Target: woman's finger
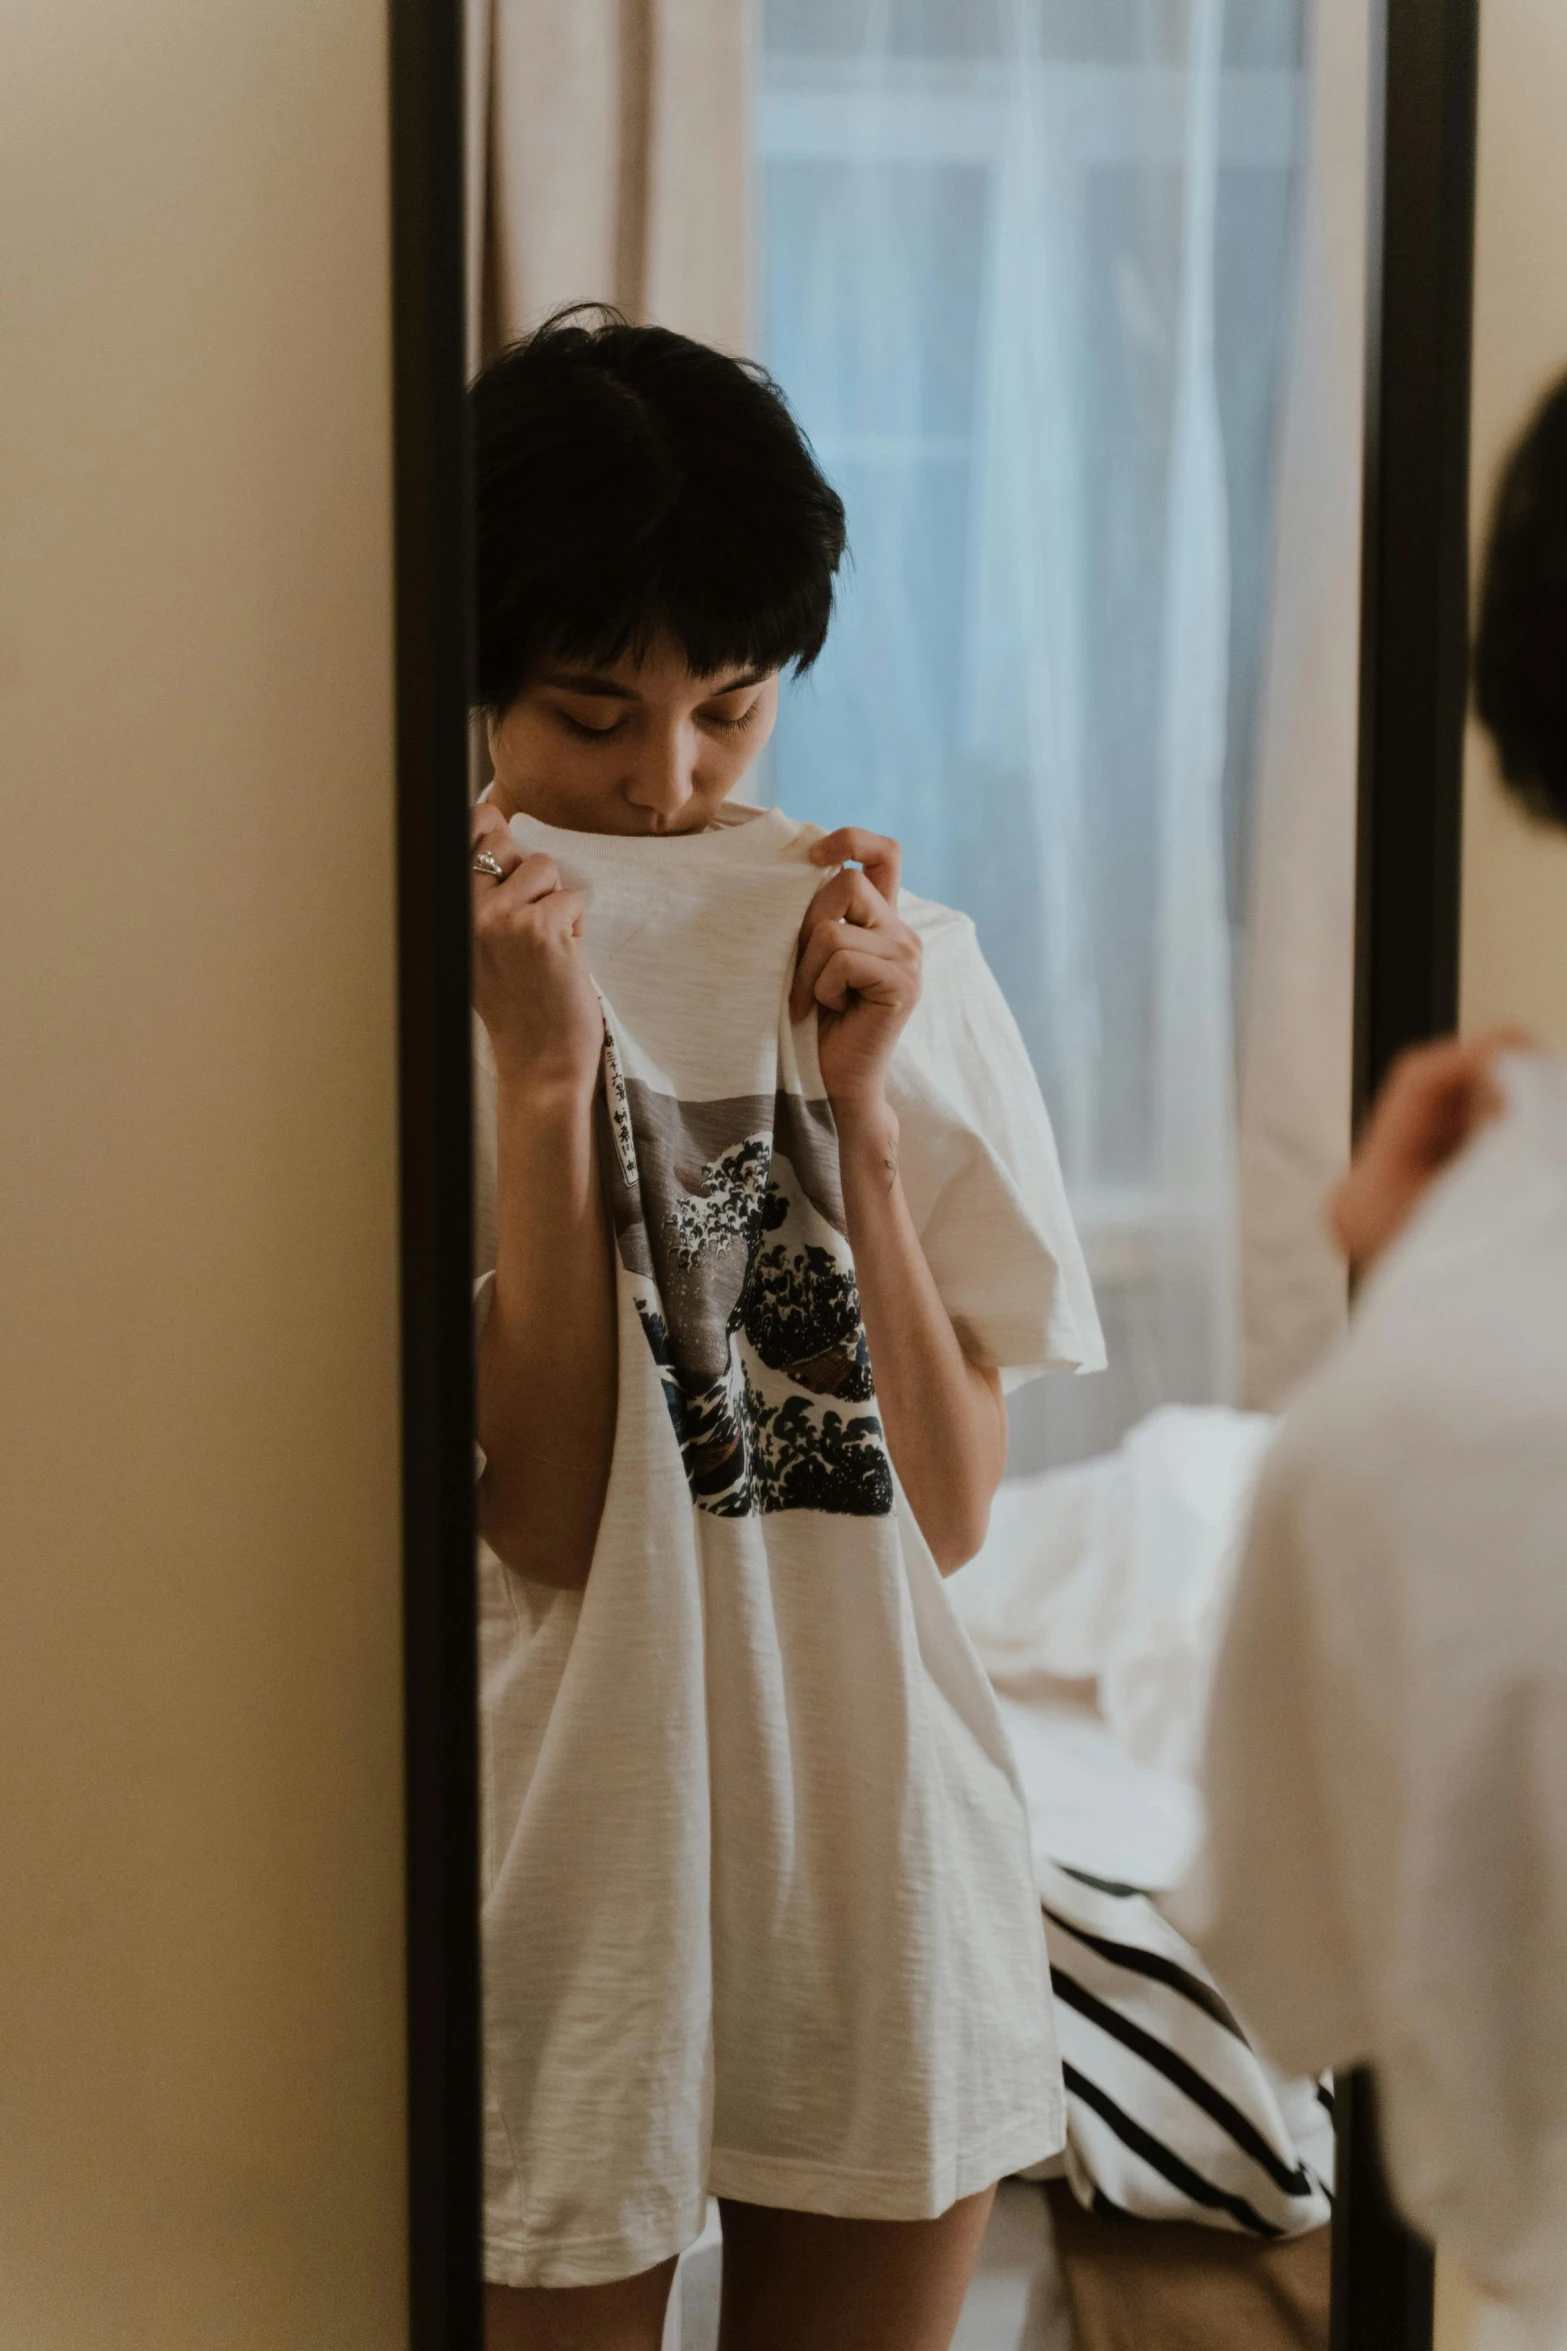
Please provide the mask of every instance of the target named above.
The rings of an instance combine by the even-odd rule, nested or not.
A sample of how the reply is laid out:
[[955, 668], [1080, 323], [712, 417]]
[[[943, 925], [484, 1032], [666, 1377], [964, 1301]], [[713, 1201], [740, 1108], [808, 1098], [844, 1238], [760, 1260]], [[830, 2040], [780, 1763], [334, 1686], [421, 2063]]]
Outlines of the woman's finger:
[[871, 882], [890, 907], [895, 907], [901, 871], [901, 846], [896, 840], [860, 828], [845, 827], [831, 833], [813, 845], [809, 853], [812, 861], [822, 865], [856, 864], [863, 867]]
[[482, 850], [495, 857], [509, 873], [522, 859], [505, 818], [491, 802], [476, 804], [470, 811], [470, 853], [476, 855]]
[[498, 889], [498, 894], [504, 892], [512, 903], [530, 903], [558, 893], [576, 896], [576, 893], [563, 893], [560, 872], [553, 859], [542, 853], [520, 857]]
[[878, 961], [916, 969], [920, 958], [917, 938], [902, 925], [863, 926], [842, 918], [817, 924], [800, 954], [790, 995], [791, 1019], [802, 1019], [816, 995], [820, 974], [835, 957], [852, 948]]
[[519, 871], [496, 890], [490, 903], [499, 921], [512, 927], [526, 922], [552, 936], [564, 929], [579, 932], [586, 901], [582, 893], [559, 888], [540, 889], [533, 885], [529, 877]]
[[527, 902], [526, 911], [519, 910], [519, 919], [530, 920], [541, 928], [547, 936], [558, 942], [568, 937], [581, 939], [586, 900], [582, 892], [557, 888]]
[[[489, 803], [480, 803], [470, 811], [470, 858], [473, 919], [477, 924], [487, 900], [511, 877], [523, 860], [502, 814]], [[501, 867], [501, 873], [497, 875], [474, 862], [481, 856]]]
[[813, 983], [814, 1000], [828, 1011], [845, 1011], [852, 996], [889, 1008], [912, 1007], [918, 996], [918, 975], [906, 960], [875, 951], [863, 945], [841, 949], [830, 956]]
[[892, 909], [865, 871], [857, 867], [846, 867], [824, 882], [813, 898], [801, 923], [800, 938], [802, 947], [818, 924], [845, 919], [870, 927], [896, 920]]
[[553, 861], [538, 856], [522, 859], [501, 882], [476, 874], [474, 918], [476, 928], [498, 933], [516, 929], [526, 921], [535, 928], [547, 914], [546, 933], [551, 936], [561, 921], [579, 930], [585, 901], [580, 893], [563, 890]]
[[472, 804], [469, 809], [470, 825], [470, 838], [476, 844], [488, 834], [497, 831], [505, 832], [510, 837], [508, 821], [493, 800], [482, 800]]
[[848, 956], [856, 956], [864, 967], [909, 973], [918, 992], [918, 956], [893, 934], [872, 932], [845, 923], [818, 934], [798, 975], [799, 1007], [797, 1014], [791, 1001], [792, 1017], [803, 1017], [813, 1001], [819, 1002], [822, 974]]
[[510, 896], [499, 888], [475, 915], [475, 939], [485, 951], [505, 950], [505, 942], [514, 939], [531, 939], [535, 946], [562, 947], [570, 940], [582, 938], [585, 901], [579, 892], [555, 891], [536, 899]]
[[848, 868], [835, 875], [818, 890], [804, 916], [798, 936], [796, 978], [792, 993], [796, 1006], [795, 1017], [800, 1017], [810, 997], [809, 982], [802, 983], [799, 976], [814, 939], [831, 935], [843, 922], [869, 929], [895, 924], [896, 918], [866, 875], [857, 868]]

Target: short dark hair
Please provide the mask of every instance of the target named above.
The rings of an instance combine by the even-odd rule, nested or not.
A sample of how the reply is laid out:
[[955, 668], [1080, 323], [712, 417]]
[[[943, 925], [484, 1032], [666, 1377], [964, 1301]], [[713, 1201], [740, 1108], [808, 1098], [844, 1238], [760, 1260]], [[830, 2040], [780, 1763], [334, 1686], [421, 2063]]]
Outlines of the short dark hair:
[[777, 386], [763, 369], [661, 328], [635, 325], [601, 305], [578, 305], [557, 314], [486, 367], [471, 387], [477, 628], [475, 702], [497, 713], [509, 705], [548, 654], [599, 665], [645, 650], [661, 629], [672, 634], [698, 678], [738, 668], [809, 667], [825, 641], [845, 538], [844, 512]]
[[1545, 398], [1505, 467], [1497, 491], [1482, 584], [1474, 666], [1477, 714], [1495, 742], [1502, 773], [1517, 797], [1539, 817], [1567, 825], [1567, 382], [1565, 377]]

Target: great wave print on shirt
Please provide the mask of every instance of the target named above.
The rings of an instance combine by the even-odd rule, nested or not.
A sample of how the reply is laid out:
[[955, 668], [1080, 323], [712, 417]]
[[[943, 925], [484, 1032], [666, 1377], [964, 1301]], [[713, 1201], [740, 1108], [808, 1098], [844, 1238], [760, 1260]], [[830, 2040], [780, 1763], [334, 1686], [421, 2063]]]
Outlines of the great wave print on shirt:
[[693, 1499], [720, 1517], [803, 1509], [864, 1517], [889, 1514], [893, 1492], [844, 1222], [835, 1133], [828, 1107], [786, 1092], [688, 1104], [623, 1076], [607, 1039], [604, 1094], [612, 1217], [621, 1264], [634, 1277], [637, 1310], [659, 1373]]

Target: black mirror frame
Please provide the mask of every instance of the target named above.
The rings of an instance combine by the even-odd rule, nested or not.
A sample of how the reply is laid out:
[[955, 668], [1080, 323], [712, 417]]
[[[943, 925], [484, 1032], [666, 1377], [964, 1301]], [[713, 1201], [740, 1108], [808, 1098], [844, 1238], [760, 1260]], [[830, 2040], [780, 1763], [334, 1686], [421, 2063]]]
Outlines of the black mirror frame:
[[467, 682], [470, 672], [469, 464], [465, 388], [463, 0], [389, 0], [395, 661], [398, 858], [409, 2351], [479, 2351], [482, 2333]]
[[[1355, 1122], [1357, 1126], [1391, 1062], [1404, 1047], [1458, 1026], [1464, 724], [1468, 695], [1470, 405], [1478, 67], [1478, 0], [1372, 0], [1372, 114], [1363, 521], [1356, 946]], [[1431, 2351], [1434, 2327], [1434, 2253], [1396, 2214], [1383, 2173], [1373, 2076], [1361, 2069], [1338, 2083], [1331, 2351]]]
[[[482, 2351], [467, 818], [468, 566], [462, 0], [389, 0], [401, 1170], [409, 2351]], [[1373, 204], [1370, 273], [1356, 940], [1356, 1116], [1393, 1056], [1457, 1020], [1463, 719], [1467, 699], [1468, 417], [1479, 0], [1373, 0]], [[1339, 2084], [1332, 2351], [1428, 2351], [1432, 2339], [1432, 2255], [1396, 2218], [1380, 2179], [1373, 2086], [1364, 2074]]]

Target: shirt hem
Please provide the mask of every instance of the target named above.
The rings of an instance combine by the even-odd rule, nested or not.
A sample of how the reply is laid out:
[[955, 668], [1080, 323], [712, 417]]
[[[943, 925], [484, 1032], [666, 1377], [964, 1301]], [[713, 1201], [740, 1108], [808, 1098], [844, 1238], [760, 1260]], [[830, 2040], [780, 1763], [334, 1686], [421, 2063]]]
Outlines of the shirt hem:
[[923, 2220], [936, 2218], [954, 2204], [1059, 2153], [1066, 2142], [1063, 2106], [1052, 2109], [1049, 2119], [1014, 2126], [944, 2168], [939, 2182], [930, 2167], [902, 2172], [868, 2171], [715, 2148], [711, 2154], [708, 2187], [684, 2223], [535, 2240], [493, 2229], [485, 2231], [483, 2268], [486, 2281], [503, 2286], [558, 2288], [612, 2283], [676, 2258], [703, 2234], [708, 2195], [766, 2207], [858, 2219]]
[[702, 2193], [688, 2218], [660, 2225], [537, 2239], [486, 2228], [483, 2245], [484, 2282], [514, 2288], [566, 2288], [609, 2284], [641, 2274], [667, 2260], [676, 2259], [702, 2234], [707, 2218], [707, 2194]]
[[715, 2147], [710, 2158], [709, 2187], [714, 2196], [776, 2209], [799, 2210], [834, 2217], [887, 2220], [923, 2220], [936, 2218], [954, 2204], [1062, 2151], [1066, 2136], [1064, 2106], [1024, 2126], [1014, 2125], [977, 2149], [967, 2150], [951, 2164], [902, 2172], [866, 2171]]

